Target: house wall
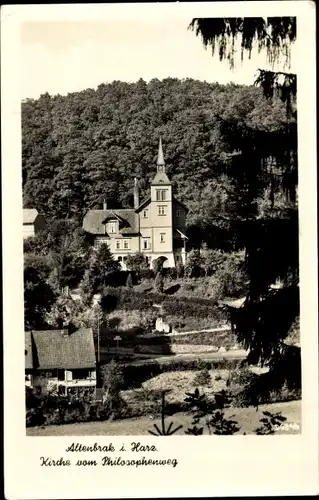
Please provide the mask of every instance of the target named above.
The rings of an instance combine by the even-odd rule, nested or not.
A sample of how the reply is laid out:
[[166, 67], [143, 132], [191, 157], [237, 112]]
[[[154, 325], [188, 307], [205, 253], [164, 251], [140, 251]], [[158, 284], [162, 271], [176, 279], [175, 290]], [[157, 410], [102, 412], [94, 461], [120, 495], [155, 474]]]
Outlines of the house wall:
[[[183, 232], [185, 232], [186, 224], [186, 217], [187, 213], [185, 208], [180, 205], [179, 203], [173, 202], [173, 223], [174, 227], [182, 231]], [[179, 212], [179, 216], [177, 216], [178, 210]]]
[[29, 237], [33, 237], [35, 235], [35, 231], [34, 224], [23, 224], [23, 238], [25, 239]]
[[[148, 203], [139, 213], [139, 222], [140, 230], [142, 231], [143, 229], [152, 228], [151, 209], [151, 203]], [[144, 213], [146, 210], [147, 217], [144, 217]]]
[[48, 391], [60, 386], [67, 387], [92, 387], [96, 386], [96, 369], [89, 369], [87, 379], [81, 379], [73, 378], [73, 370], [64, 370], [64, 379], [60, 380], [55, 374], [50, 376], [55, 370], [48, 371], [48, 376], [46, 377], [36, 374], [32, 375], [32, 382], [30, 386], [37, 388], [37, 387], [41, 387], [41, 391], [44, 392]]
[[[165, 267], [172, 267], [176, 265], [175, 259], [175, 255], [185, 263], [185, 258], [184, 243], [182, 239], [180, 248], [174, 248], [173, 232], [173, 228], [178, 229], [185, 233], [187, 210], [173, 199], [172, 187], [164, 185], [151, 185], [151, 201], [139, 211], [139, 225], [140, 235], [126, 237], [121, 234], [113, 234], [109, 236], [99, 235], [95, 237], [95, 246], [105, 242], [109, 247], [116, 260], [120, 259], [123, 271], [126, 269], [124, 260], [127, 255], [141, 252], [148, 258], [150, 265], [153, 260], [161, 256], [166, 257], [167, 261]], [[157, 201], [156, 190], [165, 190], [165, 200], [161, 201]], [[158, 206], [165, 206], [165, 215], [159, 215]], [[124, 243], [125, 239], [128, 243], [129, 248], [124, 248]], [[144, 240], [148, 241], [148, 248], [144, 248]], [[120, 248], [117, 248], [117, 241], [120, 241]]]
[[[124, 236], [120, 234], [116, 234], [109, 237], [107, 236], [99, 235], [95, 237], [95, 246], [98, 246], [102, 244], [106, 244], [109, 246], [110, 250], [114, 256], [126, 256], [131, 253], [135, 253], [139, 251], [139, 236]], [[120, 249], [117, 249], [116, 241], [120, 241]], [[128, 249], [124, 248], [124, 241], [128, 242]]]
[[[153, 230], [152, 238], [153, 242], [153, 252], [159, 254], [172, 252], [173, 248], [172, 235], [173, 218], [172, 211], [172, 190], [171, 186], [151, 186], [151, 194], [150, 213], [151, 223]], [[166, 191], [166, 196], [164, 201], [156, 201], [156, 192], [158, 189], [162, 189]], [[158, 210], [159, 206], [165, 206], [165, 215], [159, 215]], [[164, 234], [164, 242], [161, 241], [161, 234]]]

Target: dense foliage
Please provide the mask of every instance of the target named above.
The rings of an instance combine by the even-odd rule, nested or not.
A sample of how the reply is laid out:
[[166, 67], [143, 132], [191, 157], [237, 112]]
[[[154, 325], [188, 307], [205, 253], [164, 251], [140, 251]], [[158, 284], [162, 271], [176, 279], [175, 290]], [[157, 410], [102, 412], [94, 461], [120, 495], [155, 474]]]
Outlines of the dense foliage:
[[[244, 307], [232, 311], [233, 324], [239, 337], [250, 350], [248, 358], [249, 362], [265, 362], [281, 358], [285, 349], [282, 342], [299, 314], [299, 268], [297, 188], [298, 179], [297, 140], [296, 75], [284, 72], [260, 70], [255, 84], [262, 88], [264, 96], [273, 103], [275, 95], [286, 105], [286, 117], [283, 136], [275, 131], [255, 129], [248, 123], [238, 124], [231, 116], [223, 122], [233, 139], [233, 150], [240, 153], [232, 158], [233, 176], [243, 188], [238, 199], [244, 208], [242, 212], [236, 211], [235, 220], [241, 219], [234, 232], [241, 241], [239, 245], [246, 249], [247, 272], [249, 280], [249, 289]], [[296, 39], [296, 17], [259, 18], [195, 18], [189, 26], [200, 36], [205, 47], [211, 46], [213, 57], [217, 46], [220, 60], [225, 60], [234, 69], [235, 55], [235, 45], [240, 39], [241, 47], [241, 61], [254, 50], [265, 51], [271, 64], [284, 62], [283, 70], [289, 69], [291, 64], [291, 47]], [[264, 209], [259, 210], [256, 201], [260, 195], [260, 177], [264, 181], [267, 194], [264, 198]], [[271, 285], [276, 280], [281, 280], [281, 290], [274, 291]], [[297, 359], [295, 371], [301, 379], [301, 366]], [[241, 172], [240, 165], [243, 161], [249, 167]], [[281, 193], [275, 210], [276, 191]]]
[[[249, 201], [261, 199], [268, 184], [268, 170], [271, 165], [265, 166], [262, 173], [258, 164], [253, 167], [241, 158], [236, 167], [236, 177], [230, 160], [238, 155], [238, 142], [242, 144], [245, 127], [249, 127], [255, 134], [259, 133], [262, 141], [268, 137], [265, 147], [274, 137], [280, 143], [286, 131], [285, 107], [278, 98], [268, 102], [258, 88], [233, 85], [211, 84], [190, 79], [182, 80], [168, 78], [162, 81], [155, 79], [146, 84], [142, 79], [135, 83], [115, 82], [65, 96], [44, 94], [37, 100], [27, 100], [22, 104], [23, 174], [24, 207], [36, 207], [49, 218], [74, 218], [80, 221], [88, 208], [100, 207], [105, 197], [110, 206], [132, 206], [133, 194], [133, 177], [138, 176], [141, 189], [141, 199], [149, 193], [149, 182], [156, 169], [156, 155], [159, 134], [163, 137], [164, 151], [168, 172], [178, 196], [190, 208], [189, 223], [204, 226], [214, 221], [223, 229], [227, 218], [241, 211], [241, 199], [250, 197]], [[251, 141], [245, 140], [246, 156], [251, 153]], [[224, 125], [232, 120], [232, 128]], [[248, 180], [250, 192], [246, 193]], [[280, 189], [276, 194], [280, 199]]]
[[[104, 197], [112, 207], [132, 207], [134, 178], [138, 176], [142, 198], [149, 193], [149, 182], [155, 172], [158, 137], [162, 135], [168, 173], [177, 196], [189, 207], [187, 223], [190, 246], [200, 249], [204, 241], [211, 247], [230, 252], [245, 249], [246, 266], [243, 272], [229, 263], [225, 269], [214, 272], [212, 260], [219, 255], [206, 253], [204, 268], [207, 275], [213, 274], [212, 284], [220, 286], [220, 296], [229, 293], [228, 281], [232, 292], [240, 291], [244, 273], [249, 283], [250, 316], [244, 314], [233, 322], [241, 338], [257, 358], [266, 359], [273, 355], [298, 311], [294, 309], [285, 321], [277, 322], [272, 339], [265, 338], [265, 325], [262, 315], [267, 303], [260, 304], [272, 283], [280, 278], [289, 286], [298, 283], [298, 217], [296, 208], [297, 158], [297, 130], [295, 113], [287, 113], [285, 102], [275, 95], [265, 96], [261, 89], [251, 86], [209, 84], [189, 79], [181, 80], [168, 78], [162, 81], [153, 78], [147, 85], [142, 79], [135, 83], [115, 82], [65, 96], [45, 94], [37, 100], [26, 100], [22, 105], [23, 159], [23, 180], [24, 206], [36, 208], [45, 215], [51, 225], [64, 218], [72, 231], [62, 231], [64, 237], [51, 238], [48, 252], [52, 270], [50, 278], [53, 289], [81, 282], [88, 295], [101, 290], [105, 284], [109, 284], [114, 265], [109, 255], [103, 257], [107, 265], [102, 271], [97, 253], [86, 251], [85, 235], [80, 234], [83, 215], [90, 208], [100, 208]], [[203, 267], [199, 251], [194, 251], [185, 269], [186, 276], [196, 276]], [[289, 310], [290, 290], [277, 305]], [[135, 259], [131, 267], [143, 267]], [[184, 271], [178, 268], [177, 272], [180, 277]]]

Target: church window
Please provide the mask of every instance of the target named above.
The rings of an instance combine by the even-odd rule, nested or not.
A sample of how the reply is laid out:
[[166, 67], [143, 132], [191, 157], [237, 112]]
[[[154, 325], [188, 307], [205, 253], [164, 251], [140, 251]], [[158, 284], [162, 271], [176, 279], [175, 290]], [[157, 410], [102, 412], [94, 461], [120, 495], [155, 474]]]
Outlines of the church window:
[[143, 212], [143, 218], [148, 218], [148, 211], [146, 208]]
[[160, 189], [162, 190], [156, 190], [156, 201], [165, 201], [166, 199], [166, 191], [168, 190], [164, 190]]
[[129, 249], [129, 244], [128, 240], [124, 240], [124, 249]]
[[166, 207], [161, 205], [159, 206], [158, 207], [158, 215], [166, 215], [166, 211], [165, 209]]
[[118, 258], [118, 262], [122, 262], [122, 258], [120, 255]]
[[176, 212], [176, 216], [179, 217], [180, 217], [180, 209], [177, 209]]
[[160, 233], [160, 241], [161, 243], [165, 242], [165, 233]]
[[116, 249], [120, 249], [121, 247], [121, 242], [122, 241], [118, 240], [116, 242]]

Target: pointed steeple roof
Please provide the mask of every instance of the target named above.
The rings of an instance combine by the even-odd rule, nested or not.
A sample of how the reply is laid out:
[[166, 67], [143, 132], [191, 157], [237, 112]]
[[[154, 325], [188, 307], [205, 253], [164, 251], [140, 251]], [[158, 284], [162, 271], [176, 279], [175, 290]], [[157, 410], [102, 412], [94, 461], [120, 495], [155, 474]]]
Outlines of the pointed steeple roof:
[[164, 156], [162, 146], [162, 141], [160, 136], [159, 143], [158, 156], [157, 165], [160, 166], [165, 166]]
[[159, 143], [158, 155], [157, 164], [157, 173], [154, 178], [152, 182], [152, 185], [170, 185], [171, 183], [166, 174], [165, 169], [165, 163], [162, 145], [162, 141], [160, 136]]

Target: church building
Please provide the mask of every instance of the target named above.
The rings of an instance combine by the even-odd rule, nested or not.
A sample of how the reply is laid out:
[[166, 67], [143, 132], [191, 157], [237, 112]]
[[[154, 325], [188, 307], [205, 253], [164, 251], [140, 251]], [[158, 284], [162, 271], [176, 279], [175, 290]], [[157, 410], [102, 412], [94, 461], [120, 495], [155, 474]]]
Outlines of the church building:
[[149, 196], [140, 204], [139, 197], [138, 179], [134, 179], [134, 208], [126, 209], [113, 209], [104, 202], [102, 210], [89, 210], [83, 219], [83, 229], [94, 236], [94, 245], [98, 246], [104, 242], [108, 245], [116, 260], [120, 261], [124, 270], [126, 268], [125, 264], [128, 254], [139, 252], [143, 253], [151, 267], [152, 261], [160, 257], [164, 259], [164, 267], [175, 267], [178, 262], [185, 263], [186, 259], [186, 237], [185, 233], [187, 209], [174, 195], [171, 182], [166, 173], [162, 144], [160, 138], [157, 165], [157, 172], [151, 183]]

